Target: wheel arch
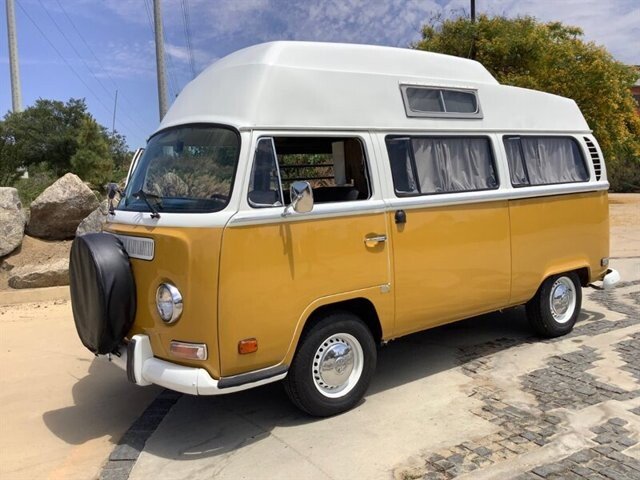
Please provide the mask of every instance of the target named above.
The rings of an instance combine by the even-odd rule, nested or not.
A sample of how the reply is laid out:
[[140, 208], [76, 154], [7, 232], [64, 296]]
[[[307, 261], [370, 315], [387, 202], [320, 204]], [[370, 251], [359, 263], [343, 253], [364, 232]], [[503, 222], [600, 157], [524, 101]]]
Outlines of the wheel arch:
[[391, 314], [385, 315], [384, 308], [380, 308], [368, 295], [355, 295], [348, 297], [327, 298], [320, 300], [309, 306], [302, 316], [298, 324], [285, 358], [285, 363], [290, 365], [292, 361], [301, 339], [310, 329], [329, 313], [337, 311], [344, 311], [352, 313], [359, 317], [371, 332], [376, 343], [379, 343], [384, 337], [386, 329], [383, 327], [386, 317], [392, 318]]

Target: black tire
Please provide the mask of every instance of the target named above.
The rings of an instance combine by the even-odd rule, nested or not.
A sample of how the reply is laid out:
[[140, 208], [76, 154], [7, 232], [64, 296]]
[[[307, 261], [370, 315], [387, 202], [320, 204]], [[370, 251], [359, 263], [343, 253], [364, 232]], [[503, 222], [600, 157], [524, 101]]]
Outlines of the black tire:
[[[549, 277], [543, 282], [535, 296], [526, 305], [526, 310], [529, 322], [537, 334], [550, 338], [562, 336], [572, 331], [581, 310], [582, 294], [582, 289], [579, 277], [575, 272], [569, 272]], [[554, 289], [559, 288], [561, 282], [566, 288], [572, 283], [576, 302], [569, 301], [569, 306], [564, 314], [564, 318], [556, 312], [555, 317], [551, 299], [551, 294]], [[572, 310], [568, 309], [573, 305]]]
[[[362, 398], [368, 387], [376, 367], [377, 354], [375, 341], [368, 327], [355, 315], [349, 312], [337, 311], [326, 316], [313, 326], [301, 339], [287, 376], [283, 381], [286, 392], [293, 403], [299, 408], [312, 416], [325, 417], [342, 413], [354, 407]], [[324, 348], [327, 355], [334, 344], [336, 349], [343, 338], [348, 339], [344, 344], [348, 346], [355, 340], [361, 348], [362, 358], [362, 369], [358, 378], [355, 373], [351, 373], [345, 383], [344, 394], [340, 394], [340, 390], [331, 391], [327, 394], [338, 395], [331, 399], [320, 391], [323, 380], [314, 370], [320, 348]], [[349, 348], [357, 355], [357, 347], [353, 345]], [[359, 368], [353, 367], [350, 372], [358, 372]], [[331, 386], [325, 384], [325, 389], [330, 390]], [[328, 340], [335, 336], [334, 343]]]

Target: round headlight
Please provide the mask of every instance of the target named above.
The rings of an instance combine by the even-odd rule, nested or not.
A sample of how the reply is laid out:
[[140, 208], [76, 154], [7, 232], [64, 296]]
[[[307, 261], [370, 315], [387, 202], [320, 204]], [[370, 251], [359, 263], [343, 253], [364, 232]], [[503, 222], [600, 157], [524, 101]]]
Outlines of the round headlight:
[[169, 324], [173, 323], [178, 320], [182, 312], [183, 306], [182, 296], [179, 291], [174, 285], [167, 283], [162, 283], [158, 288], [156, 294], [156, 305], [158, 313], [163, 321]]

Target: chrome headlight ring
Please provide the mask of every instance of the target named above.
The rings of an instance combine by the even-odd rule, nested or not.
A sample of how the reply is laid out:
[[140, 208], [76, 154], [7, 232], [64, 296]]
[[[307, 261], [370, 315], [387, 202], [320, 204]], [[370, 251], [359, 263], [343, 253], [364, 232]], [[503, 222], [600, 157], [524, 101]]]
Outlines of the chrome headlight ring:
[[180, 318], [183, 308], [183, 301], [182, 296], [177, 287], [170, 283], [161, 283], [158, 287], [156, 294], [156, 305], [158, 313], [163, 321], [168, 324], [173, 324]]

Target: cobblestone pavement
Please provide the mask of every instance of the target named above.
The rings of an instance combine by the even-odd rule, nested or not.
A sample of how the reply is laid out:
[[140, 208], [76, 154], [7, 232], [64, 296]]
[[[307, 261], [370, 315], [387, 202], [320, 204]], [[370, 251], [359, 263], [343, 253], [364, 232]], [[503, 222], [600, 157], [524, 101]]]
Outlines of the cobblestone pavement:
[[[394, 475], [398, 480], [421, 479], [446, 480], [457, 478], [537, 480], [604, 479], [617, 480], [640, 479], [640, 373], [640, 281], [624, 282], [614, 291], [585, 291], [587, 303], [595, 311], [586, 311], [587, 317], [581, 321], [569, 336], [543, 341], [504, 338], [460, 349], [459, 356], [463, 372], [474, 380], [470, 395], [482, 400], [483, 405], [472, 413], [500, 427], [497, 432], [411, 458], [410, 463], [395, 468]], [[507, 379], [499, 362], [510, 351], [532, 347], [535, 342], [538, 352], [547, 348], [551, 354], [537, 360], [541, 367]]]

